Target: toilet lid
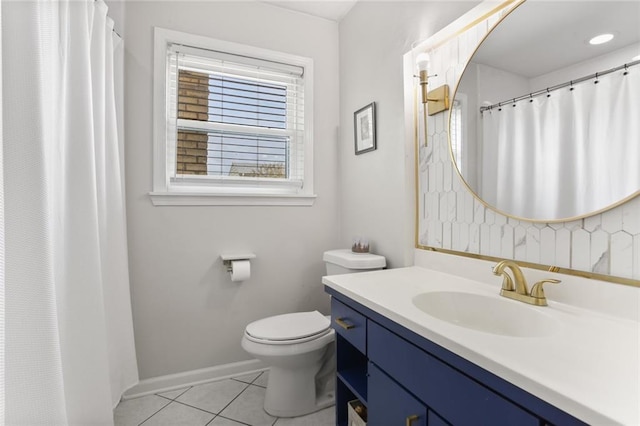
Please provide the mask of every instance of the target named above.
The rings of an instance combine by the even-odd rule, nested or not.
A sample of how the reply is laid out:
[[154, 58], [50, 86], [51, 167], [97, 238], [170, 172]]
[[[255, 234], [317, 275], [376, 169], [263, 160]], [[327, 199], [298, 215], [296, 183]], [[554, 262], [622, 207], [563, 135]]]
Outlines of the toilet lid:
[[250, 336], [259, 339], [265, 340], [280, 341], [301, 339], [324, 332], [330, 328], [330, 321], [323, 315], [317, 311], [311, 312], [302, 312], [279, 315], [259, 320], [249, 324], [246, 328], [246, 333]]

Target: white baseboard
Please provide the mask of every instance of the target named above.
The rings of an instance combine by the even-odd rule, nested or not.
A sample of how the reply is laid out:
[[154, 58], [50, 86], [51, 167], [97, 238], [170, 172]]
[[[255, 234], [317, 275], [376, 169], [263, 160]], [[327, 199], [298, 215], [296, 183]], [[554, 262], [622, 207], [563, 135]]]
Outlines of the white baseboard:
[[164, 392], [213, 381], [221, 380], [244, 374], [248, 374], [265, 370], [267, 368], [264, 363], [258, 360], [250, 360], [233, 363], [207, 368], [145, 379], [141, 381], [124, 392], [122, 399], [125, 400], [162, 392]]

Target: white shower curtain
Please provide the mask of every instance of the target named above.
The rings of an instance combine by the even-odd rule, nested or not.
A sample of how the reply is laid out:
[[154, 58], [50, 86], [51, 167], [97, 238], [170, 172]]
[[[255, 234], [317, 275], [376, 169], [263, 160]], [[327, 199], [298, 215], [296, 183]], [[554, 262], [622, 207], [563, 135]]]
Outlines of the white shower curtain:
[[491, 166], [483, 168], [480, 196], [492, 206], [516, 216], [534, 218], [556, 219], [567, 218], [602, 209], [633, 194], [640, 188], [640, 119], [640, 65], [628, 69], [627, 76], [621, 71], [599, 77], [597, 85], [593, 80], [574, 85], [573, 91], [568, 87], [550, 92], [550, 97], [544, 95], [517, 102], [515, 108], [509, 103], [500, 110], [482, 113], [483, 142], [482, 164]]
[[[5, 308], [5, 241], [4, 210], [4, 183], [3, 152], [4, 140], [3, 136], [2, 117], [3, 113], [2, 102], [0, 101], [0, 425], [5, 425], [5, 355]], [[2, 99], [2, 31], [0, 31], [0, 100]], [[0, 1], [0, 26], [2, 19], [2, 4]]]
[[136, 383], [138, 378], [135, 354], [129, 289], [122, 156], [116, 121], [114, 78], [114, 42], [113, 23], [107, 16], [107, 6], [100, 0], [72, 1], [49, 2], [3, 2], [1, 14], [2, 60], [2, 105], [4, 222], [5, 238], [5, 362], [4, 367], [5, 419], [6, 425], [105, 425], [113, 423], [112, 409], [125, 389]]

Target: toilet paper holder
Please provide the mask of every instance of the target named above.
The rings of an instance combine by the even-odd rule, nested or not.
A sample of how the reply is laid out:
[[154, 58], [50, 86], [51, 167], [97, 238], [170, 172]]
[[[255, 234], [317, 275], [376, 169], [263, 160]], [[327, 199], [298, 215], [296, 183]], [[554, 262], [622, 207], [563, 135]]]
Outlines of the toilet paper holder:
[[219, 255], [226, 267], [228, 273], [232, 271], [232, 266], [231, 262], [241, 260], [247, 260], [256, 258], [256, 255], [252, 253], [234, 253], [232, 254], [225, 254]]

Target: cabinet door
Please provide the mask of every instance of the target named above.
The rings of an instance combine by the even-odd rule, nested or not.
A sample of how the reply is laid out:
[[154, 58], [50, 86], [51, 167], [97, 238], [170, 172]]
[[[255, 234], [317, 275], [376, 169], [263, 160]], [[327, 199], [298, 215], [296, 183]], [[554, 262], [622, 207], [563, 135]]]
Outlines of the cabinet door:
[[379, 369], [373, 364], [369, 362], [368, 371], [369, 375], [368, 380], [368, 426], [427, 426], [427, 410], [425, 406]]
[[429, 409], [428, 416], [428, 426], [450, 426], [449, 424], [434, 412], [430, 410]]

